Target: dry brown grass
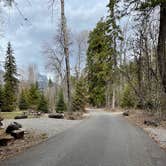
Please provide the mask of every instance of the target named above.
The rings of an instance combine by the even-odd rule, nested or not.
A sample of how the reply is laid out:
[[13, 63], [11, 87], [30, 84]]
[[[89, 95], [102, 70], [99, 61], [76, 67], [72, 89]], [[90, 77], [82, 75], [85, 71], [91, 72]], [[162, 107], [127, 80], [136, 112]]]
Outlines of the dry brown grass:
[[[37, 134], [34, 132], [29, 132], [25, 134], [24, 139], [20, 139], [16, 140], [13, 139], [7, 146], [0, 146], [0, 160], [3, 160], [13, 156], [19, 153], [20, 153], [26, 149], [43, 141], [48, 137], [44, 134]], [[4, 131], [1, 130], [1, 134], [4, 134]]]
[[83, 118], [83, 112], [66, 112], [65, 115], [65, 119], [70, 120], [82, 120]]

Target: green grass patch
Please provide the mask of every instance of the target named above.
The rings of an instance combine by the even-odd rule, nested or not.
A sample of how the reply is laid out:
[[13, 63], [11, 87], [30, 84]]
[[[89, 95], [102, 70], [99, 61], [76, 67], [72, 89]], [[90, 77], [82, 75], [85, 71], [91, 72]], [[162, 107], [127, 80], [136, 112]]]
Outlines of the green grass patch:
[[21, 111], [15, 111], [13, 112], [0, 112], [0, 117], [1, 117], [5, 119], [14, 119], [15, 116], [18, 116], [23, 114], [23, 112]]

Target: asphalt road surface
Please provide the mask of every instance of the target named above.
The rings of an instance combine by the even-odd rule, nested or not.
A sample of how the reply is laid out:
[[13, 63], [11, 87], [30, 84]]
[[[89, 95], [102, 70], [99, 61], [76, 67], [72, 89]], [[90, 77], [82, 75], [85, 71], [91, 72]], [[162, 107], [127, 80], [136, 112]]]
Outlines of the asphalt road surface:
[[0, 166], [166, 166], [166, 153], [160, 149], [158, 145], [141, 129], [131, 125], [124, 119], [120, 115], [104, 114], [97, 114], [84, 121], [77, 126], [62, 133], [61, 133], [45, 142], [29, 149], [24, 152], [16, 157], [1, 163]]

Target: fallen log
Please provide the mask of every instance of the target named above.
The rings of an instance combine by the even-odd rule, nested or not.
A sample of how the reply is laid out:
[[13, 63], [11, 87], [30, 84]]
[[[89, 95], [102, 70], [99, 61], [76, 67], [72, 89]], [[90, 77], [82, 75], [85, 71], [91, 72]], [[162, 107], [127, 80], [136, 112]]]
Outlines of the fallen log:
[[13, 119], [27, 119], [29, 117], [26, 115], [19, 115], [21, 116], [17, 116]]
[[64, 119], [64, 114], [60, 114], [56, 113], [57, 114], [52, 114], [48, 115], [49, 118], [60, 119]]

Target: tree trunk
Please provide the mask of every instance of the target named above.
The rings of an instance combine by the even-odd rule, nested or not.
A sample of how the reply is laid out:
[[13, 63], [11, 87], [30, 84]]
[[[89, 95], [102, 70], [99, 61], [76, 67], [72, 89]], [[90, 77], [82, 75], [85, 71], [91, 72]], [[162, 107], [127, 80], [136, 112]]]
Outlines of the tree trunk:
[[110, 97], [110, 90], [111, 82], [109, 81], [107, 81], [106, 86], [106, 108], [109, 112], [111, 104]]
[[166, 94], [166, 2], [162, 2], [164, 3], [161, 3], [160, 8], [160, 27], [159, 31], [158, 48], [158, 65], [161, 78], [162, 84], [165, 92]]
[[70, 70], [69, 55], [68, 41], [67, 30], [66, 20], [65, 13], [64, 4], [64, 0], [61, 0], [61, 27], [64, 43], [64, 52], [65, 56], [66, 70], [66, 75], [67, 79], [66, 77], [67, 83], [67, 88], [68, 104], [68, 111], [72, 110], [71, 109], [71, 98], [70, 83]]
[[115, 108], [115, 87], [113, 87], [113, 91], [112, 102], [112, 109], [114, 112]]

